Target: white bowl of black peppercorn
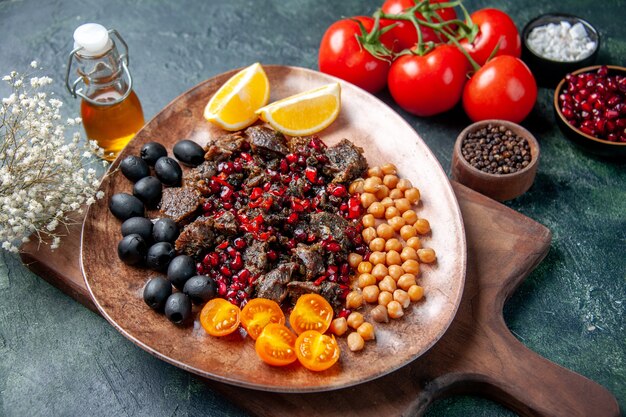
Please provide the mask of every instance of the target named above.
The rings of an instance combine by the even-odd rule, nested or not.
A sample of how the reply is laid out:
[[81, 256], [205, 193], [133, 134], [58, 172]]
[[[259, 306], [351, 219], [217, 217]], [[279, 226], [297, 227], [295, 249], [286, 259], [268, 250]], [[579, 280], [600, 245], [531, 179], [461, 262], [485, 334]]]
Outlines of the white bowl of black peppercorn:
[[470, 125], [460, 133], [454, 146], [451, 171], [453, 179], [493, 199], [500, 201], [511, 200], [523, 194], [531, 187], [536, 174], [540, 153], [539, 145], [535, 137], [527, 130], [518, 124], [503, 120], [484, 120]]

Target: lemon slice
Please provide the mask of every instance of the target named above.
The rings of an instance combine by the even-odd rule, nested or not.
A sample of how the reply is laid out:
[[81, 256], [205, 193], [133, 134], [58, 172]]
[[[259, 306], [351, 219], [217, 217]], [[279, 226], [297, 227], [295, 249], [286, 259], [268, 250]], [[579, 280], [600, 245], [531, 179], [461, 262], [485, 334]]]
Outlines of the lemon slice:
[[319, 132], [331, 124], [338, 116], [341, 106], [341, 89], [339, 83], [333, 83], [279, 100], [261, 108], [257, 112], [263, 121], [267, 122], [276, 130], [291, 136], [305, 136]]
[[220, 87], [207, 104], [204, 110], [204, 118], [226, 130], [233, 131], [242, 129], [252, 124], [258, 119], [257, 110], [268, 103], [270, 94], [270, 88], [268, 79], [262, 67], [258, 62], [235, 74]]

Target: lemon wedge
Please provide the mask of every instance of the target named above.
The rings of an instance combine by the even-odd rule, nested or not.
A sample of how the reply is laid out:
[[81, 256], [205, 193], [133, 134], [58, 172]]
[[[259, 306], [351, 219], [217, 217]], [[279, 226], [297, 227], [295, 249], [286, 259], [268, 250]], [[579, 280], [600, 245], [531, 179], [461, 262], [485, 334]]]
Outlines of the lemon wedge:
[[338, 116], [341, 106], [341, 89], [339, 83], [333, 83], [321, 87], [297, 94], [274, 102], [257, 110], [262, 120], [270, 124], [275, 130], [291, 136], [305, 136], [319, 132], [331, 124]]
[[262, 67], [258, 62], [235, 74], [222, 85], [208, 102], [204, 110], [204, 118], [226, 130], [233, 131], [242, 129], [252, 124], [258, 119], [257, 110], [268, 103], [270, 94], [269, 80]]

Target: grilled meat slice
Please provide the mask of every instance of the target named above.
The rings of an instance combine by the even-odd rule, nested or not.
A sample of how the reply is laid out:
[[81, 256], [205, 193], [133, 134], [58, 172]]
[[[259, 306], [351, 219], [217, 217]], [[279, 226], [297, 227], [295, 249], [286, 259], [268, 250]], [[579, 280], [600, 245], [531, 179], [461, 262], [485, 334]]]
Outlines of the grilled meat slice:
[[285, 138], [283, 134], [267, 127], [263, 126], [253, 126], [246, 129], [244, 132], [247, 136], [253, 151], [262, 156], [266, 156], [272, 158], [280, 157], [285, 155], [289, 152]]
[[320, 212], [311, 214], [311, 220], [310, 224], [312, 229], [316, 234], [319, 237], [323, 240], [330, 238], [334, 239], [338, 243], [339, 243], [344, 250], [349, 247], [350, 241], [345, 232], [349, 225], [348, 221], [338, 215], [327, 212]]
[[203, 216], [198, 218], [183, 229], [175, 243], [175, 248], [177, 252], [190, 256], [195, 257], [199, 256], [214, 247], [223, 237], [217, 233], [214, 220], [211, 218]]
[[242, 257], [244, 262], [244, 268], [248, 269], [252, 276], [257, 276], [265, 272], [268, 264], [267, 253], [269, 249], [268, 243], [257, 240], [253, 240], [252, 242], [245, 250]]
[[280, 303], [288, 296], [287, 285], [292, 280], [292, 275], [297, 268], [297, 264], [290, 262], [278, 265], [277, 267], [266, 274], [259, 277], [256, 284], [256, 297], [270, 299]]
[[301, 271], [304, 269], [303, 274], [306, 280], [312, 280], [316, 278], [320, 275], [325, 272], [324, 259], [322, 253], [322, 247], [318, 244], [312, 245], [298, 244], [296, 248], [293, 249], [296, 259], [302, 266]]
[[197, 212], [202, 202], [202, 200], [199, 192], [193, 188], [183, 187], [164, 187], [161, 200], [159, 207], [162, 216], [170, 218], [176, 222], [179, 227], [190, 222]]
[[363, 149], [355, 145], [347, 139], [342, 139], [339, 143], [332, 147], [326, 149], [326, 155], [329, 159], [329, 165], [323, 169], [327, 175], [333, 176], [333, 182], [338, 183], [349, 182], [360, 177], [367, 168], [367, 162], [363, 155]]

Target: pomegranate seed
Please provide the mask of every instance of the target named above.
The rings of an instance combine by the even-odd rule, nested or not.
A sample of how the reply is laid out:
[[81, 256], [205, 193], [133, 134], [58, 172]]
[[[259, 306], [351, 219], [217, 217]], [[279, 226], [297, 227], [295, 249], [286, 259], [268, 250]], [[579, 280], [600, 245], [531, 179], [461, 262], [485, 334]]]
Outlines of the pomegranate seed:
[[236, 298], [237, 290], [231, 288], [230, 290], [229, 288], [225, 295], [228, 300], [229, 301], [234, 304], [232, 300], [230, 300]]
[[234, 239], [233, 243], [237, 249], [241, 250], [242, 249], [246, 248], [247, 244], [244, 238], [239, 237], [235, 239]]
[[237, 276], [241, 283], [242, 282], [248, 282], [249, 278], [250, 280], [250, 275], [251, 275], [248, 269], [242, 269], [242, 270], [238, 272]]
[[223, 297], [226, 295], [227, 289], [226, 283], [223, 281], [219, 281], [217, 282], [218, 290], [218, 294]]
[[224, 265], [225, 266], [220, 267], [219, 272], [220, 270], [220, 273], [227, 277], [231, 277], [232, 276], [232, 272], [228, 267]]
[[315, 242], [313, 241], [317, 240], [317, 236], [312, 232], [308, 234], [307, 238], [307, 242], [310, 243]]
[[235, 172], [239, 173], [243, 171], [243, 166], [239, 159], [238, 159], [233, 162], [233, 168]]
[[234, 257], [236, 258], [231, 262], [231, 268], [238, 271], [239, 269], [240, 271], [243, 266], [243, 262], [242, 258], [240, 254], [238, 254]]
[[321, 285], [322, 282], [326, 280], [327, 276], [325, 275], [321, 275], [321, 276], [317, 278], [314, 282], [314, 285], [318, 286]]
[[299, 218], [298, 214], [296, 213], [292, 213], [288, 216], [287, 221], [288, 224], [293, 224], [297, 222]]
[[234, 247], [230, 246], [229, 245], [226, 249], [226, 253], [230, 256], [234, 258], [238, 253]]
[[317, 179], [317, 169], [314, 167], [307, 167], [305, 170], [305, 175], [308, 180], [312, 183], [316, 183]]
[[285, 158], [289, 164], [295, 163], [297, 160], [297, 155], [290, 153], [291, 154], [287, 154]]
[[285, 174], [289, 172], [289, 168], [287, 160], [283, 159], [280, 163], [280, 172], [283, 174]]
[[262, 196], [263, 192], [263, 191], [260, 187], [257, 187], [253, 188], [252, 192], [250, 195], [250, 200], [255, 200]]
[[245, 161], [249, 163], [249, 162], [253, 162], [253, 158], [252, 157], [249, 153], [243, 152], [240, 155], [241, 158]]
[[344, 308], [337, 314], [338, 319], [339, 318], [347, 318], [352, 312], [351, 310]]
[[330, 242], [326, 247], [327, 250], [331, 252], [337, 252], [341, 251], [341, 247], [339, 243], [335, 242]]
[[274, 261], [278, 259], [278, 257], [277, 252], [273, 250], [269, 250], [267, 253], [267, 257], [272, 261]]
[[228, 241], [224, 241], [220, 243], [217, 247], [217, 249], [223, 250], [227, 248], [226, 247], [230, 244], [229, 243]]
[[237, 292], [237, 299], [242, 300], [242, 301], [247, 299], [248, 298], [248, 294], [244, 291], [241, 290]]

